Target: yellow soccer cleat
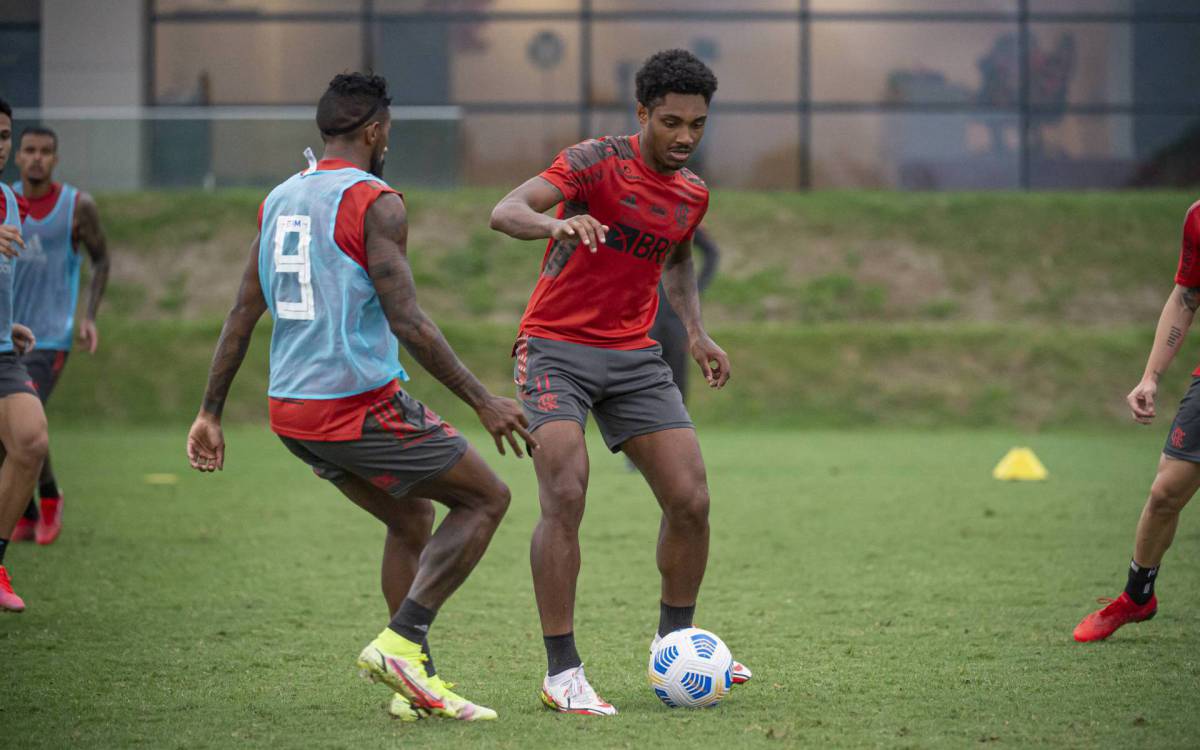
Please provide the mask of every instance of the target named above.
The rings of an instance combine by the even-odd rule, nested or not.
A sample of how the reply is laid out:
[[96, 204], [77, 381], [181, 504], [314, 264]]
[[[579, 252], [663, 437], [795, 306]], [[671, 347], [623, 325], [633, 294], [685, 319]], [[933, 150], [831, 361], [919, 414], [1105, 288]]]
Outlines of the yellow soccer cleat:
[[498, 718], [497, 712], [490, 708], [473, 703], [452, 691], [453, 683], [444, 682], [440, 676], [436, 675], [429, 679], [430, 687], [443, 703], [443, 708], [430, 711], [434, 716], [465, 721], [475, 721], [494, 720]]
[[395, 693], [389, 705], [388, 710], [389, 714], [394, 718], [400, 721], [407, 722], [413, 722], [427, 717], [429, 714], [423, 710], [415, 708], [412, 704], [406, 697], [399, 693]]
[[365, 647], [358, 657], [357, 664], [362, 676], [371, 681], [385, 684], [407, 699], [414, 708], [432, 712], [445, 709], [445, 705], [441, 697], [434, 691], [431, 679], [427, 676], [424, 665], [427, 657], [422, 653], [421, 645], [404, 638], [390, 629], [385, 629], [378, 637]]

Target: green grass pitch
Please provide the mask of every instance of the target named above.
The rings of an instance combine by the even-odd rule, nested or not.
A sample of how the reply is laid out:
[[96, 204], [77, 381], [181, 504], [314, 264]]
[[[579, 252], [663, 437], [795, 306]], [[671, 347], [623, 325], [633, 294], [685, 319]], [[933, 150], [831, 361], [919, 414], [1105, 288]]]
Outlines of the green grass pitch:
[[[530, 464], [485, 453], [513, 488], [513, 507], [479, 568], [438, 617], [431, 635], [439, 669], [468, 695], [499, 710], [501, 721], [473, 726], [433, 720], [409, 726], [385, 716], [386, 690], [358, 679], [353, 658], [387, 621], [377, 576], [383, 529], [303, 468], [263, 427], [232, 429], [225, 473], [203, 477], [184, 468], [184, 429], [52, 429], [54, 458], [67, 495], [65, 532], [53, 547], [16, 546], [7, 560], [30, 610], [0, 618], [0, 724], [5, 748], [777, 747], [965, 747], [977, 745], [1079, 747], [1194, 747], [1200, 740], [1200, 648], [1195, 624], [1200, 613], [1200, 520], [1186, 512], [1160, 581], [1161, 611], [1153, 622], [1125, 628], [1106, 644], [1074, 645], [1070, 630], [1098, 596], [1119, 593], [1137, 518], [1162, 439], [1163, 429], [1022, 437], [1006, 432], [788, 431], [704, 430], [702, 436], [713, 494], [711, 559], [697, 614], [698, 623], [720, 634], [756, 675], [716, 709], [693, 712], [662, 707], [646, 685], [647, 646], [657, 621], [656, 508], [641, 480], [593, 442], [593, 475], [585, 528], [576, 635], [594, 685], [622, 711], [614, 720], [552, 715], [536, 699], [544, 661], [526, 558], [537, 498]], [[1052, 474], [1045, 483], [1009, 484], [992, 481], [989, 470], [1010, 446], [1032, 444]], [[177, 472], [179, 485], [159, 488], [142, 482], [150, 472]]]

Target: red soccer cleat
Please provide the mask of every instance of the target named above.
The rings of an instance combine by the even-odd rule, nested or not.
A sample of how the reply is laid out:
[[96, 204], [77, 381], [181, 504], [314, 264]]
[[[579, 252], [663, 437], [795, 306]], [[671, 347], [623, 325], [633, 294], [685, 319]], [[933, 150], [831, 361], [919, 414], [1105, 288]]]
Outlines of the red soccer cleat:
[[35, 539], [35, 533], [37, 525], [37, 521], [23, 516], [18, 521], [15, 527], [10, 542], [30, 541]]
[[40, 545], [47, 545], [55, 541], [61, 531], [62, 519], [62, 497], [53, 498], [45, 497], [41, 499], [40, 514], [36, 530], [36, 542]]
[[1143, 605], [1139, 605], [1132, 600], [1127, 593], [1123, 592], [1117, 599], [1101, 598], [1097, 601], [1108, 604], [1103, 608], [1086, 616], [1074, 629], [1074, 639], [1079, 642], [1087, 642], [1105, 639], [1125, 624], [1145, 621], [1154, 617], [1157, 610], [1157, 600], [1154, 595]]
[[22, 612], [25, 608], [25, 604], [21, 598], [14, 592], [7, 571], [4, 566], [0, 565], [0, 611]]

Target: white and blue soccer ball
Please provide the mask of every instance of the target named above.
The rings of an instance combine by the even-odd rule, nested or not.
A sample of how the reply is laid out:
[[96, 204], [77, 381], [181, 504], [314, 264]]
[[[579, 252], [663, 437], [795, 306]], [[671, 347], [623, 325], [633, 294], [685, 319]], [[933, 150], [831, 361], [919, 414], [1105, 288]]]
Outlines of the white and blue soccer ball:
[[732, 683], [731, 669], [733, 661], [730, 650], [719, 637], [708, 631], [693, 627], [672, 632], [661, 639], [650, 658], [648, 673], [652, 689], [662, 702], [670, 707], [713, 707], [728, 693]]

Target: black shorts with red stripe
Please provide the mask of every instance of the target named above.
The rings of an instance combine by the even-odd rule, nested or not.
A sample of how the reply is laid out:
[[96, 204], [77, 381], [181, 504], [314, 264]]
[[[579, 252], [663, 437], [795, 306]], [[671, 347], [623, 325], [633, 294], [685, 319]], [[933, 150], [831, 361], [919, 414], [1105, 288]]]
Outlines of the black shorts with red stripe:
[[419, 483], [435, 478], [455, 465], [467, 451], [468, 443], [456, 429], [415, 398], [401, 390], [369, 406], [364, 414], [361, 437], [353, 440], [331, 441], [304, 440], [280, 435], [280, 439], [291, 452], [309, 465], [317, 476], [337, 484], [354, 475], [395, 497], [407, 496]]
[[69, 352], [60, 350], [44, 350], [37, 349], [21, 357], [21, 362], [27, 370], [37, 389], [37, 393], [43, 404], [47, 403], [58, 381], [65, 366]]

